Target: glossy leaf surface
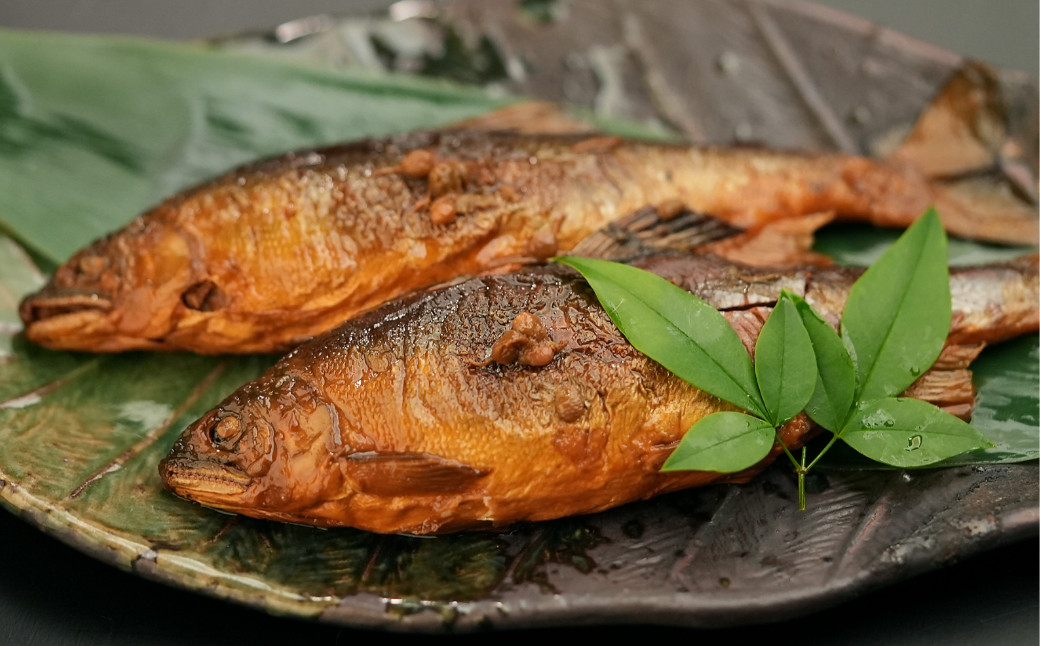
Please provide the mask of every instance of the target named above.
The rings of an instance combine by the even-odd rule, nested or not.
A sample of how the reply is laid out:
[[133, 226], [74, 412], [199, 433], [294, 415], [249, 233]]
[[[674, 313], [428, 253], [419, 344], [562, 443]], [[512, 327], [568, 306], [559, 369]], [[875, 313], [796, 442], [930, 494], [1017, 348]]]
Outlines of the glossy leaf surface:
[[679, 445], [662, 467], [662, 471], [692, 470], [731, 473], [745, 469], [762, 460], [772, 447], [775, 434], [773, 426], [764, 420], [743, 413], [729, 412], [720, 412], [709, 415], [695, 424], [684, 436]]
[[794, 305], [791, 300], [782, 298], [767, 319], [761, 331], [755, 347], [755, 371], [761, 394], [770, 420], [776, 428], [781, 426], [803, 410], [813, 393], [817, 382], [817, 363], [810, 338]]
[[842, 315], [841, 327], [843, 339], [856, 367], [857, 399], [864, 400], [896, 395], [904, 390], [934, 363], [944, 344], [950, 327], [951, 311], [946, 239], [935, 211], [930, 211], [915, 222], [857, 281], [850, 293]]
[[825, 321], [801, 298], [788, 292], [787, 297], [794, 303], [812, 344], [816, 361], [817, 376], [813, 391], [805, 409], [807, 415], [824, 428], [832, 430], [839, 429], [843, 426], [853, 403], [855, 394], [855, 378], [854, 367], [842, 341], [833, 328]]
[[690, 293], [651, 273], [622, 264], [586, 258], [565, 257], [558, 260], [577, 269], [590, 284], [615, 324], [633, 346], [691, 384], [741, 408], [765, 417], [766, 413], [759, 398], [752, 362], [743, 344], [730, 325], [717, 310]]
[[970, 425], [930, 404], [909, 398], [882, 398], [859, 403], [841, 433], [842, 440], [864, 455], [888, 465], [902, 467], [917, 467], [929, 465], [977, 449], [991, 446], [990, 441]]

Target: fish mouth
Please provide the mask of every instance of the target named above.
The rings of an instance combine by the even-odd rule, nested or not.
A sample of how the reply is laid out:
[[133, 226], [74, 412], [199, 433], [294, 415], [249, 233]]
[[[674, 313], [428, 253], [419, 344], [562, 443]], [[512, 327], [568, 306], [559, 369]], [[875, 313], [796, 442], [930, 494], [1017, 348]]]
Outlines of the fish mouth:
[[22, 301], [19, 308], [20, 317], [27, 328], [38, 323], [63, 317], [79, 317], [84, 313], [91, 315], [102, 313], [108, 313], [112, 308], [112, 301], [105, 296], [94, 292], [75, 291], [46, 288], [35, 295], [29, 296]]
[[218, 501], [243, 494], [249, 489], [253, 482], [252, 478], [236, 467], [200, 459], [168, 457], [159, 463], [159, 474], [165, 487], [182, 497], [198, 501]]
[[70, 350], [77, 351], [87, 349], [94, 352], [119, 352], [132, 349], [163, 350], [166, 346], [158, 339], [145, 339], [121, 334], [113, 317], [117, 308], [109, 296], [96, 292], [66, 289], [48, 286], [36, 294], [24, 298], [19, 306], [19, 313], [28, 339], [34, 343], [56, 350]]

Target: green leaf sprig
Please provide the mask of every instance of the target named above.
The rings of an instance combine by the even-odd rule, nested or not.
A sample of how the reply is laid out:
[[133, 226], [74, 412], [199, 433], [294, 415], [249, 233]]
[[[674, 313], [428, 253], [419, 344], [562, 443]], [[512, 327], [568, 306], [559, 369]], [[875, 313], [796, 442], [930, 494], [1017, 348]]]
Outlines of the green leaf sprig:
[[[779, 444], [796, 468], [800, 508], [805, 509], [805, 475], [836, 442], [842, 440], [864, 456], [887, 465], [906, 468], [926, 466], [971, 450], [992, 446], [988, 439], [967, 423], [929, 403], [897, 396], [935, 363], [945, 343], [952, 319], [946, 237], [935, 210], [928, 210], [853, 284], [842, 314], [839, 334], [802, 297], [784, 290], [758, 336], [753, 363], [738, 336], [720, 312], [692, 294], [651, 273], [623, 264], [578, 257], [557, 258], [583, 275], [618, 328], [633, 346], [694, 386], [747, 412], [715, 412], [694, 424], [661, 469], [665, 471], [695, 470], [731, 473], [754, 466]], [[797, 458], [780, 439], [780, 429], [801, 412], [832, 434], [830, 442], [808, 464], [805, 447]]]

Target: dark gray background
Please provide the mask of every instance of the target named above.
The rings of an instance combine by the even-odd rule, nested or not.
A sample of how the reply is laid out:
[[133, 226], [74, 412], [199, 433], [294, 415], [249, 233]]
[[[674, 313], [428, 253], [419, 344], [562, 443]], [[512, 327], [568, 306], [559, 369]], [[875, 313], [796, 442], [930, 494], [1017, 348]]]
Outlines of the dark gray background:
[[[344, 629], [272, 617], [139, 579], [79, 554], [0, 510], [0, 645], [71, 644], [306, 644], [316, 646], [372, 640], [415, 643], [442, 642], [445, 638], [391, 635]], [[1038, 578], [1040, 546], [1035, 539], [990, 552], [953, 567], [908, 581], [803, 620], [714, 632], [650, 627], [538, 631], [516, 635], [522, 639], [559, 638], [591, 641], [614, 635], [626, 641], [722, 640], [730, 642], [775, 640], [803, 642], [814, 646], [884, 644], [912, 646], [941, 643], [951, 646], [985, 643], [1035, 646], [1038, 642]], [[283, 21], [306, 15], [385, 6], [386, 0], [0, 0], [0, 27], [133, 34], [183, 39], [267, 29]], [[827, 0], [819, 3], [844, 10], [959, 53], [1037, 76], [1039, 11], [1036, 0]], [[452, 641], [485, 642], [487, 635], [452, 637]]]

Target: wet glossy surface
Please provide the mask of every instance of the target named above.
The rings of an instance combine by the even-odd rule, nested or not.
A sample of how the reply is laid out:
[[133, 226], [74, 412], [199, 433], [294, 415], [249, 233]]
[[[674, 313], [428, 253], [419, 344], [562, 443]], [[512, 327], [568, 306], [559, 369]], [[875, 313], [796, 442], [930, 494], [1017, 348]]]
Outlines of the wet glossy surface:
[[[659, 473], [660, 466], [687, 428], [709, 414], [729, 407], [690, 386], [629, 346], [581, 279], [558, 264], [479, 278], [391, 302], [297, 348], [259, 379], [242, 387], [186, 430], [159, 468], [166, 487], [189, 500], [247, 516], [326, 526], [345, 526], [383, 533], [425, 534], [502, 527], [521, 521], [543, 520], [594, 512], [661, 493], [721, 481], [742, 482], [762, 466], [728, 477], [710, 473]], [[1011, 263], [955, 271], [952, 277], [954, 322], [943, 360], [908, 392], [963, 415], [972, 406], [971, 386], [963, 369], [977, 351], [972, 344], [998, 341], [1035, 332], [1039, 323], [1036, 257]], [[755, 269], [710, 256], [659, 255], [633, 262], [687, 288], [726, 313], [746, 346], [753, 347], [760, 326], [783, 286], [813, 303], [826, 321], [837, 319], [856, 271], [829, 268]], [[547, 342], [545, 360], [534, 361], [521, 354], [494, 357], [501, 340], [531, 334]], [[801, 445], [806, 427], [801, 419], [782, 434], [791, 450]], [[955, 344], [968, 344], [962, 360]]]
[[757, 229], [775, 221], [821, 213], [888, 226], [906, 226], [931, 204], [936, 204], [952, 234], [1027, 243], [1034, 234], [1035, 211], [1010, 199], [996, 215], [977, 215], [911, 167], [847, 156], [787, 154], [750, 148], [693, 148], [600, 137], [430, 132], [301, 151], [238, 168], [217, 179], [170, 198], [129, 225], [82, 250], [57, 269], [47, 286], [21, 303], [21, 317], [31, 341], [54, 349], [114, 352], [130, 350], [184, 350], [209, 354], [282, 351], [394, 296], [458, 277], [545, 259], [571, 250], [585, 237], [628, 214], [666, 204], [709, 214], [744, 229]]

